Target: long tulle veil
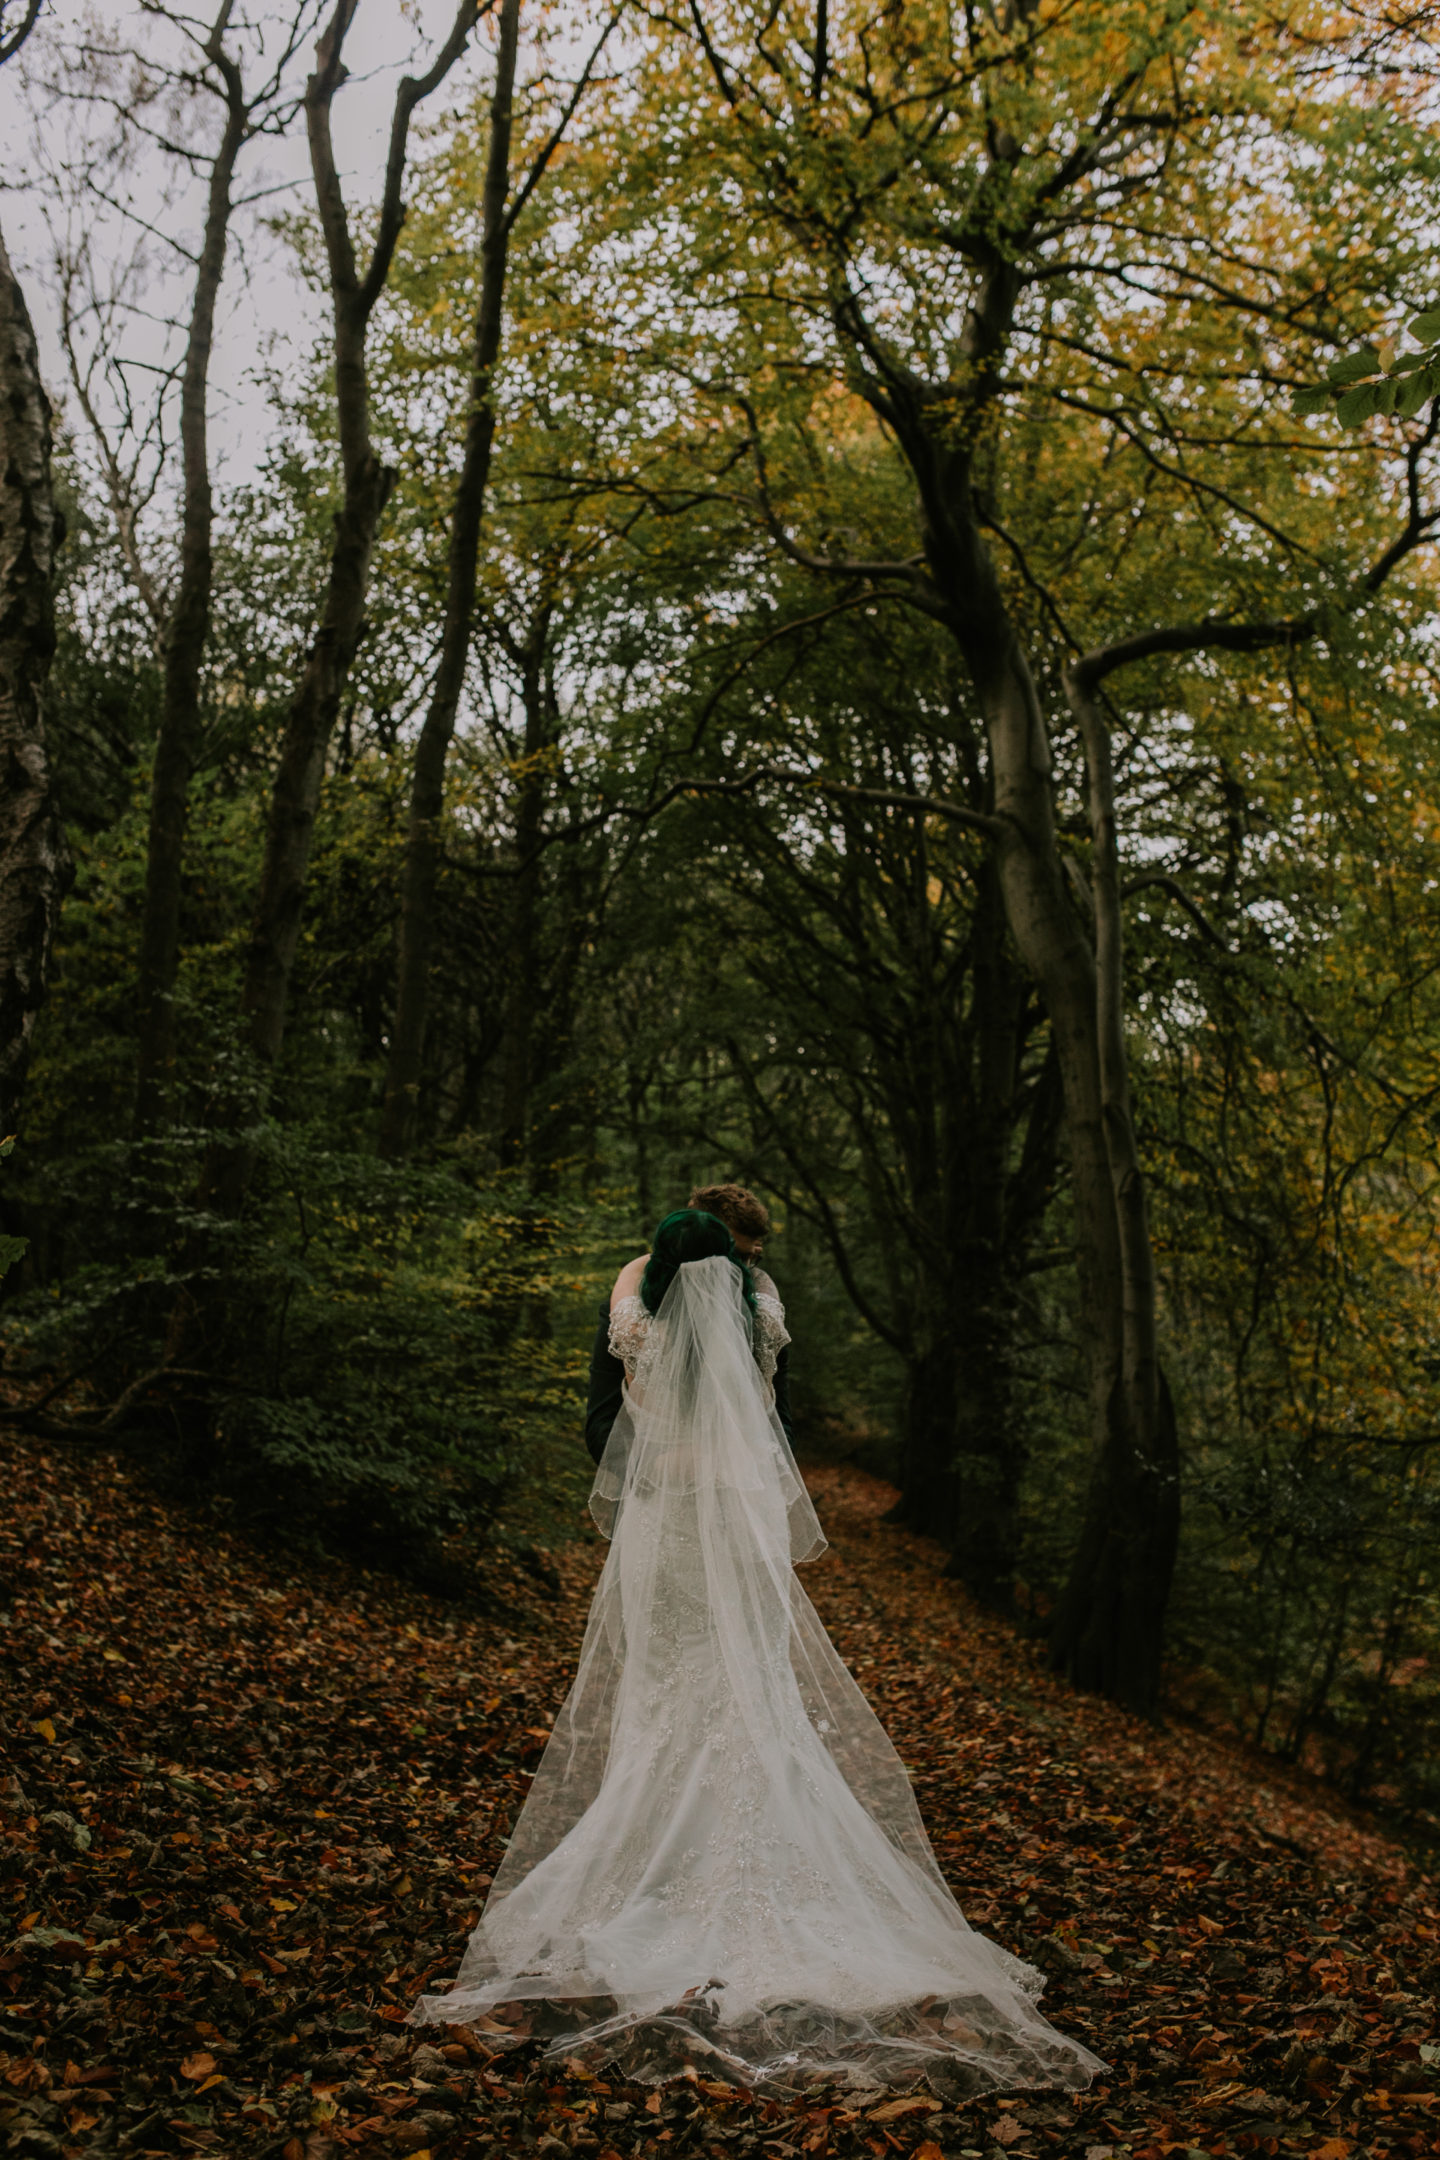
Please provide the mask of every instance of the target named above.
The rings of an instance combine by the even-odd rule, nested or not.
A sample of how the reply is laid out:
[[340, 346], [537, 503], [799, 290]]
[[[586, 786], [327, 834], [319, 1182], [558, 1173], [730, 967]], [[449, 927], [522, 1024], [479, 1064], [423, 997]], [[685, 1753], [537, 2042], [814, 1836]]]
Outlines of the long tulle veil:
[[1089, 2082], [1096, 2059], [1049, 2027], [1033, 2006], [1042, 1977], [970, 1929], [939, 1872], [904, 1767], [798, 1584], [792, 1563], [818, 1557], [826, 1543], [756, 1365], [739, 1269], [719, 1256], [680, 1266], [653, 1322], [594, 1484], [590, 1512], [612, 1544], [589, 1615], [579, 1666], [452, 1991], [417, 2004], [415, 2021], [478, 2022], [500, 2044], [523, 2001], [559, 2052], [617, 2057], [633, 2077], [671, 2077], [690, 2059], [755, 2084], [826, 2076], [867, 2083], [929, 2081], [962, 2089]]

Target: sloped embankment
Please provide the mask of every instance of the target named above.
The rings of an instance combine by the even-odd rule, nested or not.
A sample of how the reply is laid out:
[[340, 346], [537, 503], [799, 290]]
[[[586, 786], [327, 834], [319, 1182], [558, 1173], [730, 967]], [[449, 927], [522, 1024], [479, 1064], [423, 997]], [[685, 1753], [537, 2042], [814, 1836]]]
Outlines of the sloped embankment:
[[925, 2095], [866, 2104], [822, 2093], [792, 2106], [741, 2098], [704, 2079], [654, 2095], [609, 2081], [535, 2077], [521, 2054], [489, 2063], [461, 2036], [416, 2042], [398, 2023], [423, 1980], [451, 1972], [568, 1675], [601, 1549], [585, 1537], [555, 1556], [561, 1589], [552, 1601], [522, 1572], [493, 1583], [504, 1617], [477, 1621], [372, 1573], [266, 1555], [157, 1501], [124, 1465], [4, 1443], [0, 1570], [7, 1917], [0, 1932], [0, 2126], [17, 2156], [202, 2153], [328, 2160], [347, 2154], [630, 2153], [978, 2156], [1303, 2154], [1333, 2160], [1440, 2150], [1430, 1987], [1439, 1974], [1433, 1892], [1386, 1839], [1239, 1753], [1189, 1733], [1156, 1734], [1052, 1684], [1028, 1648], [937, 1579], [934, 1549], [880, 1525], [889, 1489], [851, 1469], [816, 1472], [816, 1497], [834, 1545], [806, 1583], [910, 1764], [938, 1852], [972, 1919], [1053, 1975], [1046, 2009], [1104, 2056], [1113, 2074], [1081, 2100], [1047, 2094], [946, 2109]]

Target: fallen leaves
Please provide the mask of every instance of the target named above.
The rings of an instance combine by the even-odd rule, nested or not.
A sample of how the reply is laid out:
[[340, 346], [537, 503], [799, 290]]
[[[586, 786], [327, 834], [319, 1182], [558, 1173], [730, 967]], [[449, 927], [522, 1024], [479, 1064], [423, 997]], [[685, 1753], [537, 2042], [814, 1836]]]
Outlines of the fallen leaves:
[[866, 2118], [869, 2122], [880, 2123], [895, 2122], [908, 2116], [938, 2112], [942, 2103], [927, 2096], [912, 2096], [892, 2100], [868, 2111]]
[[0, 1935], [0, 2128], [24, 2154], [224, 2155], [224, 2160], [462, 2160], [525, 2150], [597, 2160], [788, 2160], [1083, 2159], [1427, 2160], [1440, 2134], [1430, 2115], [1440, 2064], [1428, 1992], [1440, 1976], [1434, 1894], [1392, 1842], [1312, 1787], [1194, 1732], [1159, 1734], [1052, 1684], [1029, 1646], [937, 1578], [934, 1551], [880, 1522], [890, 1493], [854, 1471], [817, 1474], [816, 1498], [835, 1548], [806, 1583], [910, 1764], [938, 1852], [974, 1923], [1047, 1972], [1046, 2013], [1094, 2047], [1111, 2069], [1091, 2095], [991, 2095], [957, 2108], [923, 2094], [825, 2092], [763, 2100], [700, 2076], [655, 2091], [536, 2065], [531, 2043], [496, 2056], [472, 2029], [414, 2035], [402, 2021], [423, 1980], [452, 1974], [571, 1667], [600, 1550], [587, 1540], [556, 1556], [563, 1590], [553, 1603], [521, 1575], [503, 1583], [504, 1621], [480, 1621], [378, 1576], [328, 1563], [298, 1573], [161, 1504], [120, 1465], [56, 1459], [20, 1445], [6, 1457], [8, 1514], [0, 1529], [0, 1607], [9, 1613], [0, 1821], [12, 1918]]

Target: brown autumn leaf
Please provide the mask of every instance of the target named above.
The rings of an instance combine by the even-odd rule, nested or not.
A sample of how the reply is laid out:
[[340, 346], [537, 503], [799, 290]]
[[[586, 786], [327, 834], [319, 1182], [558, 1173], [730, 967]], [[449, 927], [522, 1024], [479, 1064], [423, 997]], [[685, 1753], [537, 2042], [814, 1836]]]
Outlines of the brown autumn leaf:
[[205, 2051], [198, 2051], [186, 2057], [180, 2065], [180, 2074], [189, 2081], [200, 2082], [210, 2077], [217, 2070], [217, 2060], [215, 2056]]
[[893, 2122], [914, 2114], [939, 2112], [942, 2104], [928, 2095], [917, 2095], [893, 2100], [867, 2112], [866, 2120], [877, 2123]]

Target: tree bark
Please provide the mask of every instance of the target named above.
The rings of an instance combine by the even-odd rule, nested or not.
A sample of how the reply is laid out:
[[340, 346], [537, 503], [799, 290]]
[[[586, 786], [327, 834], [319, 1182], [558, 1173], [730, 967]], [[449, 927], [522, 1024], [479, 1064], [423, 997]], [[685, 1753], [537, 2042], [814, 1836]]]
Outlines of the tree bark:
[[[928, 1103], [913, 1106], [925, 1153], [908, 1164], [908, 1184], [921, 1210], [934, 1189], [929, 1251], [923, 1251], [904, 1401], [900, 1520], [939, 1538], [950, 1549], [946, 1570], [988, 1606], [1010, 1607], [1018, 1558], [1019, 1496], [1026, 1451], [1014, 1400], [1015, 1283], [1037, 1220], [1023, 1187], [1034, 1180], [1029, 1150], [1024, 1182], [1011, 1170], [1012, 1149], [1024, 1110], [1018, 1099], [1027, 984], [1010, 945], [994, 858], [977, 865], [975, 902], [967, 943], [969, 1000], [955, 987], [956, 1010], [937, 1021], [945, 1046], [928, 1080]], [[1032, 1104], [1026, 1139], [1036, 1144], [1049, 1117], [1049, 1092], [1039, 1089]], [[891, 1126], [904, 1133], [906, 1104], [895, 1102]]]
[[220, 73], [225, 88], [225, 123], [210, 173], [205, 227], [196, 277], [182, 383], [180, 430], [183, 470], [183, 508], [179, 580], [164, 636], [162, 705], [153, 768], [139, 962], [139, 999], [135, 1131], [142, 1135], [158, 1123], [174, 1055], [173, 996], [179, 953], [179, 919], [190, 784], [198, 755], [201, 729], [200, 684], [211, 618], [213, 501], [208, 462], [208, 379], [217, 299], [224, 270], [235, 164], [248, 132], [249, 116], [238, 68], [222, 49], [232, 1], [224, 0], [206, 52]]
[[1052, 1628], [1052, 1663], [1077, 1685], [1098, 1690], [1145, 1712], [1152, 1709], [1159, 1680], [1150, 1646], [1159, 1644], [1178, 1543], [1180, 1515], [1178, 1444], [1173, 1408], [1158, 1356], [1155, 1276], [1145, 1185], [1135, 1140], [1124, 1033], [1122, 914], [1111, 740], [1104, 713], [1074, 668], [1066, 675], [1066, 690], [1084, 742], [1088, 778], [1095, 924], [1097, 1049], [1103, 1122], [1118, 1242], [1120, 1351], [1092, 1469], [1083, 1528]]
[[453, 504], [441, 649], [433, 688], [415, 751], [404, 870], [396, 1005], [387, 1064], [381, 1136], [382, 1154], [403, 1157], [412, 1142], [421, 1078], [438, 881], [445, 774], [470, 650], [476, 571], [495, 430], [494, 375], [500, 349], [511, 220], [508, 210], [514, 84], [518, 42], [519, 0], [502, 0], [483, 207], [480, 291], [475, 319], [463, 460]]
[[[1173, 1419], [1165, 1433], [1159, 1423], [1168, 1406], [1153, 1368], [1154, 1272], [1136, 1264], [1134, 1237], [1144, 1224], [1142, 1187], [1138, 1218], [1128, 1193], [1123, 1218], [1112, 1158], [1135, 1160], [1127, 1094], [1107, 1090], [1102, 1065], [1101, 981], [1094, 952], [1067, 892], [1055, 834], [1049, 745], [1031, 674], [1010, 622], [991, 560], [978, 530], [958, 527], [969, 557], [964, 585], [981, 604], [955, 610], [987, 718], [998, 815], [1005, 825], [997, 856], [1012, 931], [1039, 984], [1049, 1013], [1063, 1085], [1077, 1250], [1088, 1351], [1095, 1504], [1115, 1516], [1104, 1536], [1105, 1566], [1091, 1557], [1093, 1518], [1089, 1514], [1063, 1605], [1065, 1634], [1055, 1639], [1058, 1662], [1139, 1714], [1152, 1714], [1159, 1688], [1163, 1617], [1174, 1560], [1174, 1531], [1132, 1489], [1148, 1465], [1174, 1455]], [[1151, 1344], [1150, 1385], [1125, 1386], [1127, 1336]], [[1085, 1643], [1084, 1657], [1072, 1656], [1069, 1645]]]
[[55, 645], [53, 574], [59, 532], [51, 488], [51, 413], [41, 380], [36, 342], [25, 302], [0, 236], [0, 1133], [11, 1132], [16, 1122], [35, 1021], [45, 994], [53, 937], [73, 870], [51, 780], [44, 739], [43, 697]]

